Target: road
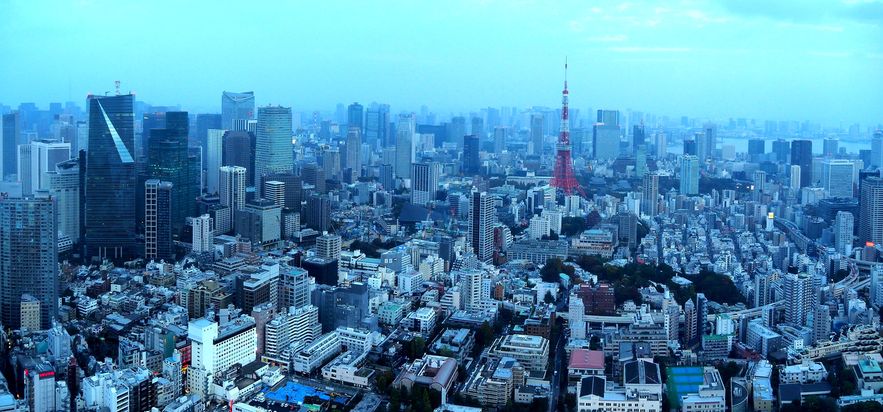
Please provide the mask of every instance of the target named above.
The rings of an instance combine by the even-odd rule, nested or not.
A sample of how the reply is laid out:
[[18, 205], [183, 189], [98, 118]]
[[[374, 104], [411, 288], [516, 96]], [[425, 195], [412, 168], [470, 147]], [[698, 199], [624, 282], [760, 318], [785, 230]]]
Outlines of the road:
[[[564, 358], [566, 357], [565, 344], [566, 341], [564, 332], [563, 321], [557, 329], [557, 334], [551, 338], [555, 341], [555, 357], [553, 361], [552, 375], [550, 388], [549, 405], [548, 410], [552, 411], [556, 410], [560, 389], [560, 380], [563, 374], [566, 380], [566, 368], [564, 368]], [[562, 308], [561, 300], [566, 304], [569, 297], [568, 294], [564, 294], [558, 305], [559, 310]]]

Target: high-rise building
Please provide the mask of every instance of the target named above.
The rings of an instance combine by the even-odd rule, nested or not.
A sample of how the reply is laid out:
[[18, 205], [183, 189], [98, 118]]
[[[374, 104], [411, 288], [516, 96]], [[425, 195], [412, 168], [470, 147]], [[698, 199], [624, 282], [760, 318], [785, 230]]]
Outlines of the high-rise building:
[[379, 167], [379, 181], [381, 185], [384, 190], [391, 191], [395, 189], [395, 186], [393, 165], [387, 164], [381, 164]]
[[639, 147], [646, 144], [645, 129], [644, 124], [640, 123], [633, 126], [632, 138], [632, 142], [631, 147], [633, 153], [636, 153]]
[[70, 159], [70, 144], [51, 140], [34, 140], [27, 144], [19, 145], [18, 168], [18, 180], [21, 184], [23, 196], [33, 195], [36, 191], [49, 189], [49, 182], [46, 173], [55, 170], [57, 164]]
[[52, 320], [57, 316], [59, 295], [57, 217], [55, 200], [50, 198], [10, 198], [0, 196], [0, 320], [5, 328], [19, 329], [21, 321], [21, 303], [23, 295], [28, 294], [36, 298], [40, 303], [40, 326], [44, 329], [50, 328]]
[[448, 131], [447, 135], [449, 143], [454, 143], [458, 149], [462, 149], [463, 145], [463, 139], [466, 134], [466, 118], [461, 116], [457, 116], [452, 118], [450, 123], [448, 125]]
[[236, 213], [235, 224], [235, 229], [238, 234], [254, 243], [265, 245], [277, 242], [281, 239], [282, 229], [282, 221], [281, 206], [267, 199], [257, 198], [246, 202], [245, 206]]
[[187, 374], [187, 382], [189, 393], [199, 395], [207, 398], [213, 378], [216, 374], [226, 370], [235, 364], [244, 365], [254, 362], [257, 349], [257, 341], [256, 328], [254, 319], [248, 316], [241, 316], [222, 325], [205, 318], [190, 320], [188, 327], [188, 339], [191, 344], [192, 362]]
[[816, 304], [815, 294], [811, 277], [804, 273], [799, 274], [787, 273], [784, 278], [783, 289], [785, 296], [785, 321], [790, 324], [797, 327], [808, 325], [807, 317]]
[[481, 165], [479, 150], [480, 146], [480, 140], [478, 135], [468, 135], [464, 137], [463, 149], [462, 168], [464, 175], [474, 175], [480, 173]]
[[543, 115], [539, 113], [533, 113], [530, 118], [530, 147], [531, 149], [530, 154], [540, 156], [542, 156], [544, 152], [544, 129], [543, 131], [544, 122]]
[[246, 169], [246, 186], [254, 186], [257, 184], [254, 173], [255, 167], [255, 138], [254, 134], [246, 131], [227, 131], [223, 138], [223, 147], [222, 166], [238, 166]]
[[658, 214], [659, 177], [658, 173], [646, 173], [643, 178], [642, 192], [641, 209], [642, 214], [653, 217]]
[[291, 140], [292, 136], [292, 113], [290, 107], [272, 106], [258, 108], [258, 117], [255, 150], [255, 177], [256, 181], [266, 174], [279, 173], [288, 173], [293, 171], [293, 157]]
[[136, 175], [135, 162], [132, 154], [134, 150], [133, 95], [89, 96], [89, 133], [85, 182], [85, 236], [87, 257], [101, 259], [105, 258], [120, 261], [127, 260], [135, 255], [136, 223]]
[[883, 264], [875, 264], [871, 269], [870, 273], [869, 290], [869, 299], [871, 304], [879, 307], [883, 305]]
[[681, 160], [680, 181], [680, 193], [683, 195], [697, 195], [699, 192], [698, 184], [699, 180], [699, 159], [697, 156], [689, 155], [684, 155]]
[[788, 161], [791, 150], [791, 146], [789, 141], [782, 139], [778, 139], [772, 142], [772, 152], [775, 156], [776, 162], [780, 163], [784, 163]]
[[800, 166], [800, 188], [814, 185], [812, 177], [812, 140], [793, 140], [791, 143], [791, 164]]
[[207, 213], [191, 219], [192, 233], [192, 251], [195, 253], [211, 252], [213, 244], [213, 233], [214, 227], [213, 220]]
[[341, 236], [333, 234], [325, 233], [323, 235], [316, 238], [316, 252], [319, 257], [329, 260], [336, 260], [340, 259], [341, 247]]
[[851, 212], [843, 211], [838, 211], [836, 216], [834, 225], [835, 245], [837, 251], [846, 256], [850, 256], [853, 247], [854, 217]]
[[329, 230], [331, 225], [330, 217], [331, 203], [327, 196], [319, 195], [314, 194], [307, 199], [306, 207], [304, 211], [305, 217], [305, 225], [317, 231], [322, 232]]
[[480, 117], [472, 117], [471, 122], [471, 134], [475, 136], [479, 141], [483, 140], [482, 137], [485, 136], [484, 120]]
[[[703, 153], [706, 158], [716, 158], [717, 136], [717, 125], [710, 123], [703, 125], [704, 135], [704, 142]], [[700, 159], [704, 159], [701, 156]]]
[[150, 260], [162, 260], [171, 261], [173, 257], [172, 222], [173, 209], [178, 206], [173, 203], [173, 183], [154, 179], [149, 179], [145, 183], [145, 259]]
[[[284, 203], [281, 205], [286, 209], [299, 213], [301, 211], [304, 193], [303, 192], [303, 178], [292, 173], [285, 173], [283, 174], [275, 174], [264, 176], [264, 183], [271, 181], [276, 181], [283, 184], [284, 192]], [[265, 193], [261, 196], [273, 199], [272, 197]]]
[[828, 159], [823, 162], [822, 185], [827, 193], [828, 197], [839, 198], [853, 198], [853, 178], [855, 174], [853, 161], [842, 159]]
[[358, 129], [360, 137], [364, 132], [364, 113], [363, 106], [356, 102], [348, 106], [347, 110], [348, 116], [348, 120], [347, 125], [348, 129], [354, 127]]
[[801, 187], [801, 177], [802, 175], [801, 170], [801, 166], [797, 165], [791, 165], [789, 169], [789, 174], [790, 178], [789, 183], [789, 187], [793, 190], [798, 191]]
[[767, 178], [767, 173], [761, 170], [756, 170], [753, 174], [753, 180], [754, 188], [753, 192], [754, 196], [753, 197], [755, 201], [760, 200], [762, 195], [766, 192]]
[[754, 281], [755, 285], [754, 289], [755, 293], [754, 300], [754, 307], [756, 308], [765, 306], [772, 302], [772, 276], [770, 273], [762, 272], [755, 273]]
[[207, 143], [208, 131], [213, 129], [217, 130], [222, 128], [222, 114], [203, 113], [201, 114], [197, 114], [196, 119], [195, 130], [190, 129], [191, 137], [189, 146], [194, 147], [199, 147], [203, 148], [201, 162], [206, 163], [208, 154], [206, 150], [208, 147]]
[[239, 93], [223, 91], [222, 96], [222, 105], [221, 124], [220, 128], [228, 130], [246, 130], [248, 121], [254, 119], [255, 107], [254, 93], [252, 91]]
[[823, 156], [828, 158], [835, 157], [838, 153], [839, 140], [835, 138], [825, 138], [823, 141]]
[[200, 177], [191, 175], [190, 153], [188, 151], [188, 143], [189, 117], [187, 112], [166, 112], [166, 128], [152, 130], [149, 145], [146, 175], [148, 179], [154, 179], [171, 183], [171, 201], [173, 205], [171, 220], [173, 234], [180, 234], [186, 223], [186, 218], [195, 214], [195, 201], [200, 194], [190, 182]]
[[210, 194], [218, 193], [218, 185], [219, 171], [220, 167], [224, 165], [224, 138], [227, 131], [220, 129], [207, 129], [206, 145], [203, 146], [205, 155], [206, 192]]
[[345, 161], [345, 166], [353, 171], [353, 179], [358, 178], [361, 174], [362, 163], [361, 159], [362, 133], [361, 129], [351, 125], [347, 133], [346, 143], [345, 148], [346, 152]]
[[377, 105], [373, 103], [367, 110], [365, 120], [365, 141], [375, 148], [391, 146], [389, 134], [389, 127], [390, 123], [389, 112], [389, 106], [384, 104]]
[[861, 243], [871, 242], [875, 244], [883, 244], [883, 178], [877, 177], [868, 177], [862, 181], [860, 190], [859, 233], [859, 239]]
[[874, 132], [871, 141], [871, 158], [869, 163], [867, 166], [871, 169], [876, 169], [883, 168], [883, 131], [878, 130]]
[[235, 214], [244, 207], [246, 198], [245, 191], [246, 169], [238, 166], [224, 166], [219, 169], [219, 189], [220, 205], [230, 208], [233, 221], [235, 221]]
[[2, 115], [2, 124], [0, 124], [0, 139], [3, 139], [0, 143], [0, 178], [18, 173], [17, 172], [17, 161], [18, 143], [20, 139], [20, 115], [18, 111]]
[[504, 126], [498, 126], [494, 128], [494, 153], [501, 154], [506, 148], [506, 137], [508, 133], [508, 128]]
[[614, 125], [599, 123], [593, 126], [593, 157], [596, 159], [615, 159], [619, 156], [620, 146], [620, 129], [618, 125]]
[[281, 206], [285, 206], [285, 185], [283, 182], [274, 180], [267, 180], [263, 182], [263, 197], [266, 199], [271, 201], [275, 204]]
[[754, 138], [748, 140], [748, 152], [749, 160], [755, 162], [759, 161], [761, 157], [765, 154], [765, 140], [760, 138]]
[[415, 159], [415, 154], [414, 137], [415, 131], [414, 114], [400, 116], [396, 131], [395, 172], [398, 177], [405, 179], [410, 178], [410, 168]]
[[316, 193], [324, 194], [326, 191], [326, 177], [325, 170], [314, 163], [309, 163], [311, 164], [304, 165], [301, 171], [301, 175], [303, 180], [303, 183], [308, 184], [313, 186]]
[[813, 332], [813, 342], [821, 342], [829, 340], [831, 331], [831, 321], [830, 310], [828, 306], [819, 304], [812, 307], [809, 316], [808, 322]]
[[697, 144], [697, 140], [694, 138], [687, 139], [686, 137], [683, 141], [683, 147], [682, 149], [683, 155], [692, 155], [696, 156], [698, 152]]
[[427, 163], [416, 163], [412, 164], [412, 169], [411, 174], [412, 178], [411, 189], [411, 203], [419, 205], [425, 205], [434, 199], [439, 182], [440, 167], [438, 163], [431, 162]]
[[290, 307], [301, 308], [311, 304], [310, 282], [310, 278], [307, 271], [301, 268], [295, 267], [284, 267], [280, 272], [278, 301], [281, 308], [286, 308]]
[[469, 215], [469, 244], [473, 251], [480, 261], [490, 261], [493, 256], [493, 226], [495, 218], [494, 199], [486, 192], [473, 191], [470, 196]]
[[49, 184], [47, 193], [57, 201], [58, 231], [62, 234], [70, 237], [73, 242], [79, 241], [81, 234], [80, 214], [81, 210], [80, 197], [80, 171], [78, 158], [56, 164], [55, 169], [47, 173]]

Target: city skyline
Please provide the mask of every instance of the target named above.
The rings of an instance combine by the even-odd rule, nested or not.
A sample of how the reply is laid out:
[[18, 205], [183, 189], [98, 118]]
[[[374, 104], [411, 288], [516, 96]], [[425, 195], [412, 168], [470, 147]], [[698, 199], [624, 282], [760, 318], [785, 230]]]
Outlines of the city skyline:
[[[102, 94], [113, 89], [113, 82], [120, 79], [124, 91], [135, 91], [139, 99], [158, 105], [182, 105], [191, 112], [220, 112], [218, 95], [221, 90], [254, 90], [258, 105], [281, 104], [303, 112], [355, 101], [389, 103], [394, 111], [417, 110], [425, 104], [438, 113], [459, 113], [487, 106], [556, 107], [563, 59], [570, 61], [571, 106], [576, 109], [614, 108], [714, 119], [733, 117], [821, 122], [826, 125], [874, 122], [883, 83], [878, 75], [883, 49], [879, 24], [883, 4], [876, 2], [819, 3], [811, 9], [793, 1], [768, 5], [757, 2], [690, 2], [661, 6], [649, 3], [554, 3], [462, 2], [446, 8], [403, 3], [374, 8], [344, 2], [325, 6], [277, 3], [261, 8], [235, 9], [229, 4], [211, 7], [195, 2], [173, 14], [164, 13], [163, 3], [150, 6], [85, 0], [50, 8], [12, 1], [0, 34], [20, 41], [0, 45], [8, 65], [0, 63], [0, 77], [10, 80], [0, 95], [1, 103], [14, 106], [20, 102], [83, 101], [87, 93]], [[129, 29], [108, 37], [97, 30], [106, 21], [125, 21]], [[342, 7], [361, 17], [342, 16], [333, 24], [321, 24], [317, 18]], [[182, 29], [143, 36], [157, 20]], [[262, 25], [221, 24], [235, 11], [245, 20], [264, 21]], [[200, 32], [184, 29], [196, 19], [218, 21], [218, 25], [202, 25]], [[84, 59], [90, 49], [115, 50]], [[66, 71], [55, 70], [57, 60], [66, 62]], [[372, 24], [390, 19], [398, 24]]]

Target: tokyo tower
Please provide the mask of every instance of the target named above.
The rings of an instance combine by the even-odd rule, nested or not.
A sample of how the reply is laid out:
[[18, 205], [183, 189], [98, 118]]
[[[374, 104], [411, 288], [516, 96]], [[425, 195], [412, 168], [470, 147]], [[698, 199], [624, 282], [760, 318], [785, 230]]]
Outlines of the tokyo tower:
[[558, 142], [556, 148], [556, 158], [553, 176], [550, 182], [551, 186], [564, 192], [565, 195], [569, 195], [576, 191], [584, 195], [582, 188], [579, 185], [574, 175], [571, 154], [569, 126], [568, 95], [567, 80], [567, 64], [565, 61], [565, 72], [564, 89], [562, 92], [562, 106], [560, 132]]

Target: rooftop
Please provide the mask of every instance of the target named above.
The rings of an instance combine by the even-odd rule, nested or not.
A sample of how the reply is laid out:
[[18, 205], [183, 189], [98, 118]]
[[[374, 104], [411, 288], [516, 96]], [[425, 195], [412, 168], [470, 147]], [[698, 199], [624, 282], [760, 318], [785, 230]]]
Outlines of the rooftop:
[[605, 365], [604, 360], [604, 353], [601, 351], [582, 349], [576, 349], [571, 354], [570, 360], [568, 365], [568, 369], [599, 369], [603, 370]]

